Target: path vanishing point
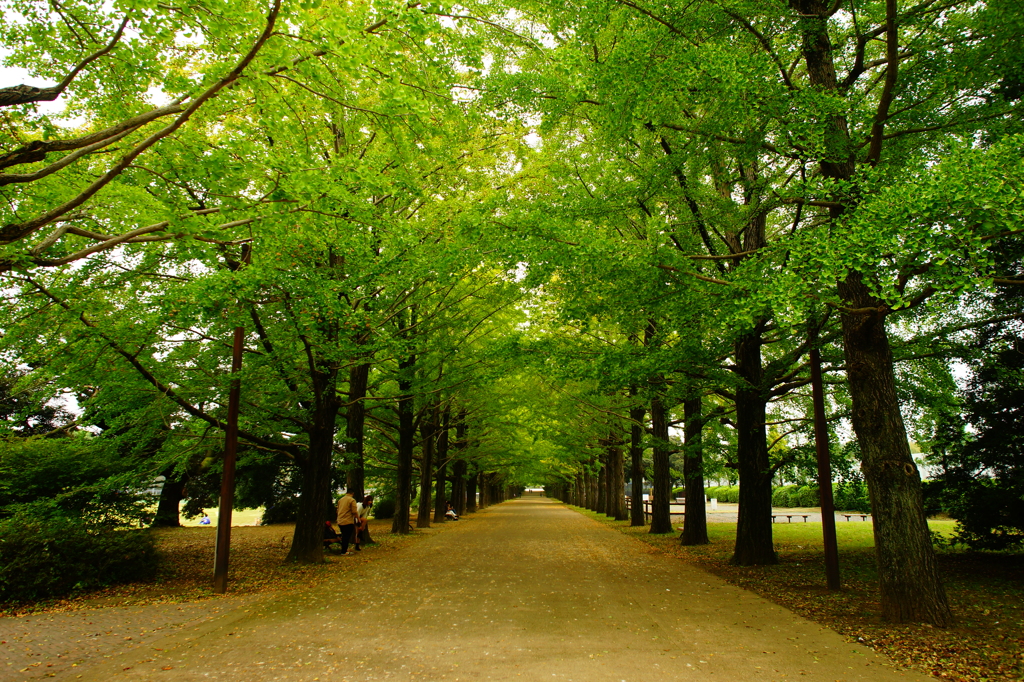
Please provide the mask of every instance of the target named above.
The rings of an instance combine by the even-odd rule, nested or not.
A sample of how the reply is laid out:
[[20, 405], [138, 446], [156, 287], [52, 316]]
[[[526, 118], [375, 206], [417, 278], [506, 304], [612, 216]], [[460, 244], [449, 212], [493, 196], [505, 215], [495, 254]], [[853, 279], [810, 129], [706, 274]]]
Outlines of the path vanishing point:
[[[189, 624], [123, 652], [60, 671], [57, 678], [90, 682], [150, 681], [329, 682], [392, 680], [614, 682], [785, 680], [890, 682], [932, 679], [918, 672], [895, 669], [872, 651], [712, 575], [667, 556], [547, 498], [529, 497], [499, 504], [416, 542], [383, 561], [354, 562], [341, 581], [297, 593], [240, 600], [213, 618]], [[26, 678], [7, 666], [0, 675]]]

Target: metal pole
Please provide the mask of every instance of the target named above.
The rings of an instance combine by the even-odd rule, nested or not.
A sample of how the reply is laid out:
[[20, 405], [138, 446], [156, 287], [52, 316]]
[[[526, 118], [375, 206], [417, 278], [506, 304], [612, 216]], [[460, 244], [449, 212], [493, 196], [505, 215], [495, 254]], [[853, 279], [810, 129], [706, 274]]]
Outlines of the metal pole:
[[[235, 475], [240, 397], [240, 380], [237, 376], [242, 364], [243, 329], [240, 325], [234, 329], [232, 363], [232, 380], [230, 389], [221, 492], [220, 496], [215, 560], [214, 593], [224, 594], [227, 589], [232, 514], [235, 485]], [[247, 243], [243, 248], [242, 263], [249, 264], [251, 251]]]
[[817, 457], [817, 475], [820, 494], [821, 515], [825, 556], [827, 585], [830, 590], [837, 591], [841, 589], [836, 531], [829, 444], [826, 422], [820, 355], [817, 345], [816, 333], [812, 333], [810, 353], [811, 375], [815, 441]]

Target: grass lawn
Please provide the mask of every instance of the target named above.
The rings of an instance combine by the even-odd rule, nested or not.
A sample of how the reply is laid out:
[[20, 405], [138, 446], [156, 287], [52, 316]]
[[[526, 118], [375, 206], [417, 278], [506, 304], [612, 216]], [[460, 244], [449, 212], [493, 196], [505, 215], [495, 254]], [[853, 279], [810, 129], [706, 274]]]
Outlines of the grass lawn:
[[[238, 526], [258, 526], [263, 513], [263, 508], [258, 509], [233, 510], [231, 522], [233, 527]], [[219, 512], [218, 508], [204, 509], [204, 512], [211, 518], [211, 524], [205, 528], [215, 527], [218, 524]], [[181, 516], [180, 519], [181, 526], [190, 527], [200, 526], [200, 521], [201, 517], [196, 517], [191, 519]]]
[[[618, 522], [577, 507], [579, 512], [630, 535], [666, 553], [702, 567], [732, 583], [752, 591], [889, 656], [895, 663], [913, 667], [948, 680], [1024, 680], [1024, 553], [973, 552], [945, 549], [938, 551], [939, 567], [957, 623], [945, 631], [922, 624], [889, 624], [881, 620], [871, 523], [838, 521], [837, 533], [843, 591], [835, 593], [826, 590], [821, 523], [774, 523], [773, 536], [780, 562], [777, 566], [741, 567], [729, 565], [737, 526], [726, 523], [708, 524], [710, 545], [695, 547], [680, 547], [677, 534], [650, 535], [645, 527], [629, 528], [628, 521]], [[929, 520], [932, 530], [947, 538], [953, 534], [953, 520]]]

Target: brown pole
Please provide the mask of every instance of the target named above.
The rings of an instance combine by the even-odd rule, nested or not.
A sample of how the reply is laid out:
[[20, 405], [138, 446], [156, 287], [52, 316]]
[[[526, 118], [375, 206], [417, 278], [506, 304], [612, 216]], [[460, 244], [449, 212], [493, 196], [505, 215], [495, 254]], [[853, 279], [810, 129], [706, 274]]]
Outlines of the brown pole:
[[820, 355], [817, 345], [816, 333], [812, 336], [809, 356], [811, 367], [812, 399], [813, 405], [815, 441], [817, 458], [817, 475], [820, 494], [820, 503], [828, 590], [839, 591], [841, 588], [836, 531], [829, 444], [826, 422]]
[[[229, 561], [231, 526], [235, 485], [235, 475], [240, 397], [240, 379], [236, 376], [242, 367], [243, 329], [240, 325], [234, 329], [232, 364], [232, 372], [233, 378], [230, 386], [228, 412], [221, 492], [220, 496], [215, 560], [214, 593], [222, 594], [226, 592]], [[250, 248], [247, 243], [243, 248], [242, 262], [247, 264], [250, 259]]]

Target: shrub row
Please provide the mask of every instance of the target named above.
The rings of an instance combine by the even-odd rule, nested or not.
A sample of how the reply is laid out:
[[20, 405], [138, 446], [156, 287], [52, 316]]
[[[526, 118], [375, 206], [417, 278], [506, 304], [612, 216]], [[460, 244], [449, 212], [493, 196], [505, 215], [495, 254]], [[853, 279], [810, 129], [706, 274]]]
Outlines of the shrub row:
[[60, 517], [43, 519], [20, 515], [0, 521], [0, 602], [18, 602], [59, 596], [118, 583], [150, 579], [154, 576], [158, 565], [158, 556], [150, 532], [143, 530], [117, 530], [105, 527], [88, 527], [79, 520]]
[[[808, 486], [789, 485], [774, 488], [772, 494], [772, 507], [816, 507], [820, 505], [819, 490], [817, 486]], [[833, 490], [835, 508], [840, 511], [853, 511], [870, 513], [870, 506], [866, 486], [862, 483], [834, 483]], [[717, 498], [720, 503], [739, 503], [739, 486], [718, 486], [705, 488], [705, 493], [708, 498]]]
[[715, 498], [720, 502], [725, 503], [739, 503], [739, 485], [736, 486], [721, 486], [705, 488], [705, 494], [708, 499]]

